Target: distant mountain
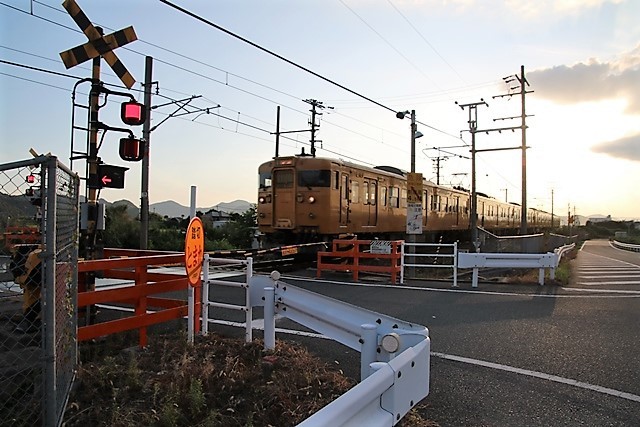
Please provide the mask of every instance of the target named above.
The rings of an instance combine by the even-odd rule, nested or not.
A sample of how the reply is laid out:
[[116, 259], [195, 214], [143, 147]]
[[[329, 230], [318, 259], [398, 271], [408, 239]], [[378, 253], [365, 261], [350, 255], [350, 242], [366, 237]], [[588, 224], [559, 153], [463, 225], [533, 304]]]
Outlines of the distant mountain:
[[[149, 211], [163, 216], [174, 217], [188, 217], [190, 209], [174, 201], [169, 200], [164, 202], [154, 203], [150, 205]], [[206, 212], [212, 209], [222, 212], [229, 213], [236, 213], [240, 214], [245, 212], [251, 208], [252, 204], [243, 200], [236, 200], [231, 202], [222, 202], [210, 207], [197, 207], [196, 211]]]

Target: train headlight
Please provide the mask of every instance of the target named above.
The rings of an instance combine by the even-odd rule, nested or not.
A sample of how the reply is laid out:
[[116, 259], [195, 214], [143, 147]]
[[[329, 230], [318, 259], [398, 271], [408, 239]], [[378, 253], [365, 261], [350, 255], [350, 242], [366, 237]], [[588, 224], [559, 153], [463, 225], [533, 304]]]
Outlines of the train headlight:
[[266, 202], [266, 198], [262, 196], [258, 198], [258, 200], [260, 204], [264, 204]]
[[311, 204], [313, 204], [315, 201], [315, 197], [313, 196], [309, 196], [308, 198], [308, 202]]

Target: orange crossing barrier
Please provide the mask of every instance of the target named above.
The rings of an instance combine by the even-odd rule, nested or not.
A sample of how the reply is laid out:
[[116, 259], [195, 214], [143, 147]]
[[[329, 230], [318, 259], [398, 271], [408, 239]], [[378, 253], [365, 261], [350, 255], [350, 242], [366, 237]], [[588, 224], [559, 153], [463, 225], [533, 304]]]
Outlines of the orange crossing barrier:
[[[147, 346], [147, 327], [151, 325], [182, 318], [188, 315], [187, 300], [156, 297], [151, 295], [187, 290], [189, 285], [186, 274], [170, 274], [149, 272], [149, 266], [184, 266], [184, 254], [160, 252], [105, 249], [105, 259], [79, 261], [78, 266], [79, 277], [88, 272], [100, 272], [100, 277], [133, 281], [133, 283], [115, 288], [111, 287], [78, 293], [78, 312], [81, 312], [83, 307], [99, 304], [114, 303], [133, 305], [134, 315], [119, 319], [78, 327], [78, 341], [83, 341], [123, 331], [135, 329], [139, 329], [139, 347]], [[195, 304], [194, 317], [195, 333], [199, 333], [201, 300], [201, 287], [195, 287]], [[149, 308], [160, 309], [148, 313]], [[79, 289], [83, 288], [79, 283]]]
[[[332, 242], [332, 250], [328, 252], [318, 252], [317, 257], [317, 277], [320, 278], [322, 270], [339, 271], [351, 271], [353, 274], [353, 280], [357, 282], [360, 272], [390, 273], [392, 284], [396, 284], [398, 275], [401, 270], [401, 252], [402, 240], [392, 241], [366, 240], [343, 240], [337, 239]], [[377, 249], [372, 252], [372, 241]], [[380, 265], [381, 261], [389, 265]]]

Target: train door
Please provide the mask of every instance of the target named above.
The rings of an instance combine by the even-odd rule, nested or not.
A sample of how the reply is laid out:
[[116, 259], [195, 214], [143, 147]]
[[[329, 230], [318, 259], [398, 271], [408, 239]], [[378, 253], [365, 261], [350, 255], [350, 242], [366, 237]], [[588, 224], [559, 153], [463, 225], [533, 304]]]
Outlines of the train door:
[[345, 226], [349, 223], [350, 201], [349, 174], [343, 173], [341, 177], [340, 192], [340, 225]]
[[274, 211], [274, 228], [292, 229], [295, 225], [295, 200], [294, 177], [294, 169], [278, 169], [274, 171], [273, 177]]
[[364, 183], [365, 198], [366, 208], [368, 211], [368, 213], [366, 225], [371, 226], [377, 225], [378, 211], [377, 200], [378, 182], [373, 178], [365, 178]]

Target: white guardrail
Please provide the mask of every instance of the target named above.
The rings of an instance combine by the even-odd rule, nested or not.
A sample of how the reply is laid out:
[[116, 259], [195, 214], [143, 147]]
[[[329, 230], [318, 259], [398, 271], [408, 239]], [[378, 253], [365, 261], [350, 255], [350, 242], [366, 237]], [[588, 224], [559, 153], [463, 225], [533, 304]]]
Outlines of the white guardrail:
[[264, 306], [264, 340], [266, 349], [273, 349], [275, 345], [275, 315], [286, 317], [333, 339], [351, 348], [361, 352], [361, 382], [337, 399], [298, 425], [298, 427], [318, 427], [322, 426], [343, 427], [370, 426], [374, 427], [393, 426], [429, 393], [430, 359], [430, 339], [427, 327], [409, 323], [290, 285], [279, 280], [279, 273], [274, 271], [270, 277], [257, 275], [250, 278], [250, 306]]
[[617, 240], [612, 240], [611, 243], [615, 248], [631, 251], [636, 252], [640, 252], [640, 245], [629, 244], [621, 242], [615, 241]]
[[544, 286], [545, 268], [549, 268], [549, 275], [551, 279], [555, 279], [555, 270], [558, 266], [562, 256], [571, 250], [575, 248], [575, 244], [571, 244], [556, 248], [553, 253], [550, 252], [542, 254], [510, 253], [458, 253], [458, 268], [473, 268], [472, 287], [476, 288], [478, 285], [478, 268], [539, 268], [538, 283]]

